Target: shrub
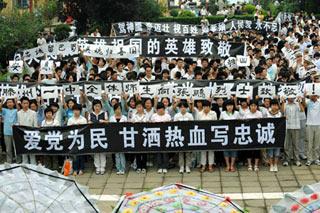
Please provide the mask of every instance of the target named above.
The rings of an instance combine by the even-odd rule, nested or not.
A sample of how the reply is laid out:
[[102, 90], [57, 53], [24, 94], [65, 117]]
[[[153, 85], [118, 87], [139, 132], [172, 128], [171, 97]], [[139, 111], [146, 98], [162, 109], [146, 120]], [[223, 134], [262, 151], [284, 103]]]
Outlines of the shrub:
[[170, 10], [170, 16], [175, 17], [177, 17], [179, 14], [179, 10], [177, 9], [174, 9]]
[[54, 30], [56, 36], [56, 40], [59, 41], [63, 40], [69, 37], [69, 32], [71, 32], [70, 26], [66, 24], [61, 24], [57, 26], [56, 27]]
[[180, 11], [180, 12], [178, 16], [179, 17], [195, 17], [195, 14], [191, 11], [187, 10], [184, 10]]
[[256, 10], [255, 6], [252, 4], [246, 4], [244, 7], [244, 11], [248, 14], [254, 14]]

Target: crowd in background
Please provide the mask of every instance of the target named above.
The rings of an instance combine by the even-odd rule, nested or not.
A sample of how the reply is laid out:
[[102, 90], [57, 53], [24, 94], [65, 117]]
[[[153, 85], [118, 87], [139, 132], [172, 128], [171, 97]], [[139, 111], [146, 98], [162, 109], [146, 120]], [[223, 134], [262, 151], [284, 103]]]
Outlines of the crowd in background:
[[[101, 99], [90, 101], [85, 93], [81, 93], [80, 102], [73, 99], [66, 100], [61, 96], [57, 102], [46, 105], [40, 97], [35, 100], [30, 100], [24, 96], [21, 100], [2, 98], [1, 107], [4, 141], [8, 163], [17, 162], [40, 164], [50, 167], [62, 166], [65, 157], [53, 157], [29, 155], [15, 156], [14, 152], [12, 130], [12, 125], [20, 125], [37, 127], [64, 126], [91, 123], [124, 122], [160, 122], [202, 120], [222, 120], [285, 117], [287, 122], [286, 139], [284, 150], [275, 149], [248, 151], [233, 151], [217, 152], [212, 151], [148, 154], [132, 154], [116, 153], [110, 156], [102, 153], [93, 155], [96, 174], [105, 174], [107, 158], [114, 159], [109, 161], [115, 166], [117, 174], [121, 175], [128, 171], [129, 165], [139, 173], [145, 173], [148, 167], [155, 165], [160, 173], [167, 173], [168, 169], [178, 165], [180, 173], [189, 173], [197, 167], [202, 172], [208, 171], [213, 172], [218, 165], [225, 166], [225, 172], [235, 172], [239, 165], [246, 165], [248, 170], [258, 172], [261, 164], [268, 165], [271, 172], [278, 172], [278, 160], [282, 156], [282, 166], [288, 166], [292, 161], [297, 166], [301, 166], [303, 162], [308, 166], [312, 164], [320, 165], [319, 155], [320, 141], [320, 103], [317, 95], [289, 98], [285, 99], [281, 97], [266, 98], [240, 99], [234, 96], [227, 98], [210, 98], [204, 101], [196, 101], [191, 98], [181, 100], [174, 97], [146, 99], [138, 95], [126, 94], [119, 96], [102, 95]], [[40, 71], [40, 63], [24, 64], [29, 73], [21, 76], [17, 74], [11, 76], [10, 81], [15, 83], [22, 82], [36, 82], [52, 85], [58, 83], [69, 83], [81, 81], [109, 81], [138, 80], [143, 82], [177, 80], [185, 79], [190, 80], [236, 80], [247, 79], [266, 80], [282, 82], [293, 82], [304, 79], [308, 82], [320, 82], [320, 40], [319, 21], [312, 16], [306, 16], [296, 13], [293, 22], [284, 22], [279, 33], [269, 33], [245, 30], [222, 34], [207, 33], [209, 37], [230, 41], [246, 43], [246, 52], [250, 59], [250, 66], [229, 69], [224, 63], [225, 59], [213, 58], [147, 58], [143, 57], [126, 59], [96, 58], [81, 56], [62, 61], [52, 74], [42, 75]], [[85, 169], [84, 165], [88, 156], [74, 156], [73, 165], [74, 175], [82, 175]], [[45, 37], [41, 36], [38, 40], [39, 45], [53, 39], [50, 34]], [[100, 36], [99, 31], [95, 31], [90, 36]]]

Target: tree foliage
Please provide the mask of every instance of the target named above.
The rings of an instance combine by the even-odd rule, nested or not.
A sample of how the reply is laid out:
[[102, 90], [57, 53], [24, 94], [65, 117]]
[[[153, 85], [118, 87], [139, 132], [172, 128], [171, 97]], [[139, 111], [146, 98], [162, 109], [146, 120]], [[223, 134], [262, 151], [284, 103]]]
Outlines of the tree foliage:
[[16, 10], [9, 14], [3, 14], [0, 18], [0, 55], [1, 63], [2, 67], [6, 67], [8, 60], [12, 60], [15, 53], [18, 49], [22, 49], [31, 48], [35, 46], [39, 31], [43, 31], [44, 27], [50, 24], [51, 19], [54, 13], [56, 13], [56, 7], [54, 4], [55, 0], [50, 0], [47, 5], [40, 8], [33, 13], [27, 11], [23, 12]]
[[78, 32], [85, 32], [93, 26], [100, 26], [103, 28], [99, 30], [106, 34], [110, 29], [110, 24], [114, 22], [127, 21], [151, 21], [157, 18], [161, 15], [160, 8], [155, 0], [116, 0], [118, 1], [110, 0], [89, 0], [85, 1], [79, 0], [63, 0], [67, 7], [67, 15], [71, 15], [77, 22], [77, 28]]

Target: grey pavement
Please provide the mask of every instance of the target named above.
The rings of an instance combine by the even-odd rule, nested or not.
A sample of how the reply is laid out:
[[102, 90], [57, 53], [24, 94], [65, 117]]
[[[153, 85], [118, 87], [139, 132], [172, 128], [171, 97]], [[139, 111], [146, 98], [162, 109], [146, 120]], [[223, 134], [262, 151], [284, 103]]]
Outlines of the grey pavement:
[[[217, 194], [230, 195], [231, 199], [250, 212], [258, 213], [261, 212], [267, 212], [271, 205], [277, 203], [280, 199], [279, 195], [288, 192], [292, 192], [298, 189], [303, 185], [315, 183], [320, 180], [320, 166], [314, 166], [307, 167], [303, 165], [302, 167], [291, 166], [285, 167], [279, 166], [279, 172], [275, 173], [269, 172], [267, 167], [261, 167], [259, 172], [248, 172], [246, 167], [240, 167], [236, 173], [225, 172], [223, 167], [218, 168], [212, 173], [206, 172], [202, 174], [195, 168], [190, 174], [178, 174], [178, 168], [168, 170], [168, 174], [158, 174], [155, 168], [149, 168], [146, 174], [138, 174], [131, 169], [124, 175], [116, 175], [115, 170], [108, 169], [105, 175], [96, 175], [93, 168], [85, 170], [85, 175], [75, 177], [78, 183], [89, 186], [89, 192], [99, 200], [98, 203], [101, 212], [111, 212], [116, 205], [116, 198], [127, 193], [135, 193], [143, 191], [147, 191], [160, 186], [173, 183], [181, 183], [206, 190]], [[111, 195], [117, 195], [112, 197]]]

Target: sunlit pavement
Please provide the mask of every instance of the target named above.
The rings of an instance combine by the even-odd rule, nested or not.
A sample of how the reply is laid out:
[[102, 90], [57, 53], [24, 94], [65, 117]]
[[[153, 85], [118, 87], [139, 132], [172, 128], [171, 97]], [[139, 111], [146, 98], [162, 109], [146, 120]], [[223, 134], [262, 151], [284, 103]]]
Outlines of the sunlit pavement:
[[178, 168], [169, 170], [167, 174], [157, 174], [156, 169], [149, 169], [146, 174], [137, 174], [135, 171], [131, 170], [124, 175], [116, 175], [115, 169], [112, 172], [110, 167], [104, 175], [96, 175], [94, 169], [87, 169], [84, 175], [75, 177], [80, 184], [88, 185], [91, 194], [98, 200], [98, 206], [102, 212], [111, 212], [120, 196], [128, 192], [133, 193], [150, 190], [156, 187], [172, 183], [183, 183], [197, 188], [201, 188], [211, 192], [228, 196], [242, 207], [254, 213], [263, 212], [267, 212], [271, 206], [279, 201], [285, 192], [292, 192], [298, 189], [303, 185], [315, 183], [320, 180], [320, 166], [314, 166], [308, 167], [304, 166], [300, 167], [293, 166], [285, 167], [279, 166], [279, 172], [275, 173], [269, 172], [267, 167], [261, 167], [259, 172], [248, 172], [245, 167], [241, 167], [236, 173], [224, 172], [224, 168], [218, 168], [212, 173], [206, 172], [202, 174], [195, 169], [189, 174], [178, 174]]

